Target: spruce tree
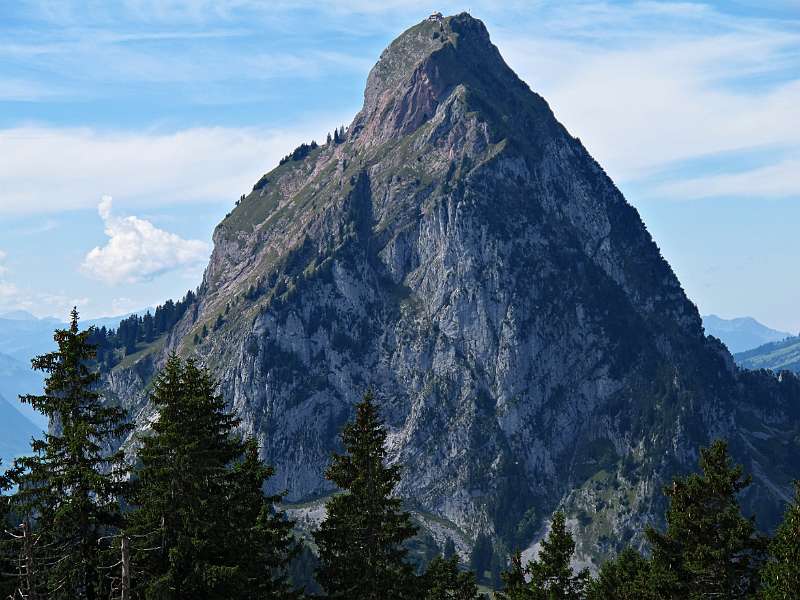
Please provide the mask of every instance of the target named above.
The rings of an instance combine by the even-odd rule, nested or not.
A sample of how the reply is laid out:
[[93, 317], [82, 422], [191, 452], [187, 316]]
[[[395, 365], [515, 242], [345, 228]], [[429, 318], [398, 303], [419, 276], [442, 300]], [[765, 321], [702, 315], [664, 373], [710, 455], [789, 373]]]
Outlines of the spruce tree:
[[762, 572], [762, 590], [760, 596], [764, 600], [786, 600], [797, 598], [800, 593], [800, 480], [795, 485], [795, 494], [793, 503], [788, 507], [783, 520], [769, 546], [769, 558]]
[[409, 514], [401, 510], [401, 500], [391, 495], [400, 479], [400, 469], [398, 465], [387, 466], [385, 443], [387, 434], [379, 415], [372, 393], [368, 392], [357, 406], [355, 420], [344, 427], [341, 437], [345, 452], [334, 456], [325, 476], [345, 492], [335, 495], [327, 504], [327, 516], [314, 535], [321, 561], [317, 574], [319, 582], [331, 599], [388, 600], [414, 598], [415, 577], [412, 568], [406, 560], [405, 542], [415, 534], [416, 529], [411, 523]]
[[135, 509], [130, 516], [127, 533], [135, 543], [133, 549], [133, 566], [143, 574], [135, 586], [140, 597], [160, 600], [293, 598], [282, 573], [292, 551], [290, 531], [292, 525], [273, 509], [277, 497], [264, 497], [260, 489], [272, 471], [260, 464], [256, 447], [234, 435], [239, 420], [225, 410], [224, 400], [216, 392], [216, 384], [209, 372], [190, 360], [183, 362], [173, 354], [156, 378], [150, 400], [159, 413], [151, 434], [144, 437], [139, 455], [141, 465], [136, 474], [133, 497]]
[[123, 408], [102, 401], [99, 391], [99, 374], [91, 368], [95, 358], [95, 347], [88, 341], [93, 330], [79, 331], [77, 310], [73, 309], [69, 328], [55, 331], [56, 350], [32, 359], [33, 368], [47, 373], [43, 395], [24, 395], [20, 398], [50, 419], [50, 432], [32, 442], [33, 455], [18, 459], [16, 463], [22, 471], [17, 480], [19, 487], [12, 500], [13, 510], [29, 523], [35, 524], [39, 548], [44, 552], [41, 584], [50, 599], [91, 600], [102, 597], [105, 579], [101, 557], [103, 538], [122, 522], [118, 500], [125, 490], [127, 469], [121, 452], [109, 453], [109, 448], [130, 430]]
[[587, 587], [587, 600], [606, 600], [612, 598], [618, 600], [643, 600], [657, 597], [651, 590], [649, 584], [649, 562], [637, 551], [629, 547], [623, 550], [617, 557], [602, 564], [596, 578], [591, 580]]
[[440, 557], [434, 558], [428, 566], [423, 576], [423, 590], [421, 596], [424, 600], [478, 600], [482, 597], [478, 593], [475, 575], [471, 572], [461, 572], [458, 567], [458, 557], [454, 555], [448, 559]]
[[667, 528], [663, 533], [651, 528], [645, 533], [652, 549], [652, 586], [668, 598], [706, 598], [717, 597], [731, 599], [750, 597], [756, 590], [759, 569], [762, 563], [766, 544], [764, 538], [757, 534], [754, 519], [742, 516], [737, 497], [750, 483], [750, 476], [745, 476], [741, 465], [733, 465], [725, 442], [717, 439], [708, 449], [701, 449], [700, 466], [702, 473], [676, 479], [665, 491], [670, 503], [666, 516]]
[[527, 600], [532, 597], [532, 592], [529, 590], [526, 579], [526, 571], [522, 563], [522, 558], [520, 552], [515, 552], [511, 557], [509, 569], [501, 574], [501, 579], [503, 583], [502, 591], [496, 593], [494, 597], [498, 600]]
[[546, 539], [542, 541], [538, 559], [529, 563], [526, 570], [531, 579], [529, 586], [533, 594], [533, 598], [540, 598], [550, 600], [576, 600], [582, 596], [583, 590], [582, 580], [585, 575], [575, 575], [571, 566], [571, 561], [575, 548], [575, 543], [570, 532], [566, 528], [566, 521], [565, 514], [559, 511], [554, 514], [551, 525], [551, 529]]
[[264, 483], [274, 475], [273, 469], [263, 464], [259, 457], [258, 446], [254, 440], [248, 440], [242, 460], [238, 462], [231, 473], [227, 504], [229, 508], [227, 515], [230, 529], [234, 532], [229, 541], [230, 563], [237, 568], [233, 598], [240, 600], [260, 600], [295, 599], [300, 597], [288, 580], [288, 568], [291, 561], [300, 552], [300, 547], [292, 536], [293, 523], [274, 507], [283, 498], [279, 495], [265, 496], [262, 491]]
[[12, 537], [6, 532], [13, 528], [9, 515], [9, 497], [4, 494], [11, 488], [13, 473], [0, 473], [0, 597], [5, 598], [12, 597], [17, 587], [15, 551]]

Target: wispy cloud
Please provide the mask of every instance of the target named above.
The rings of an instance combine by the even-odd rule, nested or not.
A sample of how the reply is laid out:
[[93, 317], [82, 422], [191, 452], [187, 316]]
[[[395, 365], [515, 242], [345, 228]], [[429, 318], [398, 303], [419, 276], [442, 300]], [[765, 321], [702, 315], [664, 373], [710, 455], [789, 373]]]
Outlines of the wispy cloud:
[[714, 174], [689, 178], [683, 178], [657, 187], [652, 191], [657, 198], [688, 199], [719, 197], [779, 198], [800, 197], [800, 160], [790, 159], [775, 164], [733, 173]]
[[[524, 36], [514, 30], [504, 29], [497, 40], [513, 68], [549, 101], [560, 120], [583, 141], [600, 162], [618, 180], [644, 179], [677, 161], [751, 147], [800, 147], [800, 121], [795, 117], [800, 101], [800, 34], [772, 21], [727, 17], [704, 5], [639, 3], [628, 7], [603, 5], [551, 15], [552, 21], [543, 28], [543, 36]], [[755, 182], [753, 178], [742, 178], [742, 183]]]
[[264, 130], [252, 128], [195, 128], [170, 133], [154, 132], [100, 132], [86, 128], [28, 127], [0, 130], [0, 182], [0, 214], [41, 214], [94, 207], [98, 196], [113, 191], [127, 207], [135, 207], [200, 202], [232, 203], [239, 195], [248, 190], [263, 173], [277, 164], [279, 158], [303, 141], [322, 138], [327, 130], [344, 119], [333, 117], [319, 119], [292, 130]]

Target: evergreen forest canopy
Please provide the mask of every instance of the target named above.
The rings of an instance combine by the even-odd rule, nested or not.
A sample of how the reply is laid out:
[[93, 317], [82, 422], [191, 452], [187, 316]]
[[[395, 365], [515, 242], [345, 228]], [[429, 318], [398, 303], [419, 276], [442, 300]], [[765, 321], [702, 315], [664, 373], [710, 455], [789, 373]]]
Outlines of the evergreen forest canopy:
[[[52, 431], [32, 442], [30, 455], [16, 460], [0, 477], [0, 517], [6, 522], [0, 543], [0, 594], [7, 599], [237, 600], [324, 598], [356, 600], [476, 600], [489, 594], [502, 600], [740, 598], [771, 600], [796, 598], [800, 587], [800, 483], [782, 523], [772, 538], [760, 534], [753, 519], [743, 515], [736, 497], [750, 484], [750, 477], [730, 459], [725, 441], [717, 440], [701, 452], [698, 472], [674, 480], [664, 491], [668, 504], [665, 529], [648, 528], [646, 554], [629, 547], [601, 566], [597, 575], [572, 569], [575, 546], [564, 512], [555, 512], [538, 556], [526, 563], [519, 552], [510, 552], [495, 583], [485, 549], [492, 547], [488, 536], [478, 536], [467, 570], [451, 539], [420, 560], [411, 555], [419, 530], [395, 493], [402, 466], [387, 464], [386, 432], [375, 397], [368, 391], [341, 433], [342, 452], [333, 455], [325, 476], [342, 491], [328, 499], [325, 519], [313, 534], [313, 547], [293, 534], [293, 524], [280, 509], [282, 496], [262, 492], [274, 471], [261, 462], [256, 441], [237, 434], [238, 419], [229, 412], [209, 371], [194, 361], [171, 356], [155, 380], [148, 399], [159, 415], [148, 434], [139, 439], [135, 465], [121, 453], [106, 450], [130, 432], [130, 421], [124, 410], [105, 402], [98, 390], [98, 330], [79, 331], [77, 311], [73, 311], [70, 328], [55, 331], [56, 351], [34, 358], [33, 367], [47, 373], [45, 393], [20, 398], [51, 419]], [[189, 294], [181, 303], [157, 308], [153, 332], [193, 303]], [[145, 321], [137, 319], [121, 330], [127, 335]]]
[[149, 310], [142, 316], [134, 314], [121, 320], [116, 330], [104, 326], [90, 329], [88, 339], [89, 343], [95, 347], [95, 359], [103, 372], [108, 371], [120, 362], [121, 358], [136, 353], [142, 344], [150, 344], [169, 331], [184, 315], [195, 302], [198, 295], [190, 289], [183, 298], [176, 302], [170, 299], [162, 305], [158, 305], [152, 315]]

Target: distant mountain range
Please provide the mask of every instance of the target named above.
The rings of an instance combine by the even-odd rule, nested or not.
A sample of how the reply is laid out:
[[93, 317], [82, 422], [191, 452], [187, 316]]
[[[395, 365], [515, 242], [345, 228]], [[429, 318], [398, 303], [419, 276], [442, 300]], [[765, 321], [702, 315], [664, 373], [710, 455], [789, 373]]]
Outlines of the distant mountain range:
[[750, 350], [771, 342], [777, 342], [792, 336], [791, 333], [771, 329], [751, 317], [744, 317], [727, 319], [711, 314], [702, 317], [703, 323], [706, 333], [719, 339], [727, 346], [731, 353], [738, 353]]
[[[39, 318], [25, 311], [19, 311], [0, 313], [0, 457], [6, 466], [13, 457], [28, 450], [31, 435], [40, 433], [47, 425], [46, 419], [31, 407], [18, 401], [20, 395], [41, 392], [44, 374], [30, 369], [30, 361], [34, 356], [53, 350], [53, 330], [67, 325], [52, 317]], [[81, 321], [81, 327], [97, 326], [116, 327], [122, 319], [134, 313], [125, 315]]]
[[35, 425], [18, 411], [15, 407], [2, 396], [0, 396], [0, 458], [2, 460], [1, 470], [10, 465], [13, 458], [28, 451], [31, 438], [41, 433], [41, 428]]
[[777, 342], [772, 342], [747, 351], [735, 354], [734, 358], [740, 366], [750, 369], [769, 369], [775, 371], [788, 370], [800, 373], [800, 337], [793, 336]]

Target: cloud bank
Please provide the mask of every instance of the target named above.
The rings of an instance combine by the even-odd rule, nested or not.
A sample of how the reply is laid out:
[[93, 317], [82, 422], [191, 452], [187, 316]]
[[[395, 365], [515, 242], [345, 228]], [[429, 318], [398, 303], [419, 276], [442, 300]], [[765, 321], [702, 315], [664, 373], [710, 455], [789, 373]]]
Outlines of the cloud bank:
[[82, 264], [82, 269], [87, 275], [110, 284], [133, 283], [149, 280], [161, 274], [181, 268], [195, 265], [206, 261], [209, 254], [209, 245], [199, 240], [186, 240], [173, 233], [158, 228], [148, 221], [134, 216], [118, 217], [112, 213], [112, 197], [104, 196], [98, 206], [98, 212], [104, 223], [104, 230], [109, 239], [105, 246], [93, 248], [86, 256]]
[[89, 128], [71, 128], [32, 126], [0, 130], [0, 215], [49, 214], [94, 207], [99, 194], [110, 189], [125, 200], [126, 207], [146, 207], [185, 203], [212, 202], [230, 205], [284, 155], [302, 142], [325, 136], [325, 125], [342, 122], [333, 118], [285, 130], [248, 128], [192, 128], [169, 133], [153, 131], [135, 132], [104, 132]]

